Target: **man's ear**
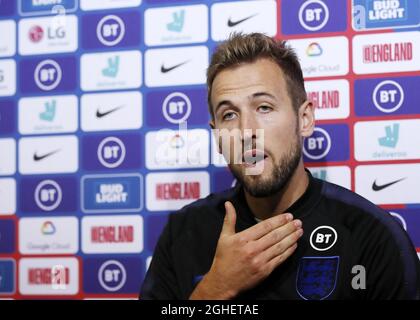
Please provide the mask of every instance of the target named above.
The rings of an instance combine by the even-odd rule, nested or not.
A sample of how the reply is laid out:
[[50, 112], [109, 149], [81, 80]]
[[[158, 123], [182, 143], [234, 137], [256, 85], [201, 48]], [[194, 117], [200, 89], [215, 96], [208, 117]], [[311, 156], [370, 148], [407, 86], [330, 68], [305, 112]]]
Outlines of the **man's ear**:
[[315, 124], [315, 112], [313, 103], [310, 101], [306, 100], [299, 108], [298, 115], [299, 117], [300, 133], [303, 138], [311, 136], [314, 130]]
[[215, 124], [213, 119], [209, 121], [209, 126], [212, 128], [210, 129], [215, 129]]

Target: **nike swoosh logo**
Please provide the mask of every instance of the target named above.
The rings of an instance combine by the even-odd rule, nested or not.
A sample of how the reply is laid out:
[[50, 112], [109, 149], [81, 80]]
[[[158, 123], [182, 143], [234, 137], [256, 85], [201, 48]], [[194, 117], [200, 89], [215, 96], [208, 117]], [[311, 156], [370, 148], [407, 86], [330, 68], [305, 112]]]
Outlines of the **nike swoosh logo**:
[[60, 151], [59, 149], [54, 151], [53, 151], [46, 154], [40, 156], [36, 154], [38, 153], [34, 153], [33, 158], [34, 161], [40, 161]]
[[379, 191], [384, 189], [405, 179], [407, 178], [401, 178], [403, 179], [399, 179], [386, 184], [381, 185], [377, 185], [376, 180], [374, 182], [372, 186], [372, 189], [375, 191]]
[[168, 68], [165, 67], [163, 63], [161, 67], [161, 72], [164, 73], [170, 72], [171, 71], [189, 62], [189, 60], [187, 61], [185, 61], [181, 63]]
[[233, 27], [239, 24], [256, 16], [257, 15], [259, 14], [257, 13], [237, 21], [232, 21], [230, 17], [227, 24], [229, 25], [227, 26], [229, 27]]
[[96, 117], [99, 118], [101, 118], [110, 114], [122, 108], [123, 108], [123, 106], [120, 106], [116, 107], [105, 112], [100, 112], [98, 108], [96, 112]]

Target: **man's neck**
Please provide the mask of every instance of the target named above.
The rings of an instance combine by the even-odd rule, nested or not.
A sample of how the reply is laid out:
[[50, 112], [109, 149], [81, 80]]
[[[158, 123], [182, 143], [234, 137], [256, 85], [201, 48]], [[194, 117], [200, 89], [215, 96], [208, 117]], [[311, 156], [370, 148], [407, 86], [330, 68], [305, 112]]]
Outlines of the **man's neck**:
[[303, 162], [300, 162], [293, 175], [280, 192], [268, 197], [257, 198], [252, 196], [245, 190], [245, 197], [248, 205], [254, 215], [259, 219], [266, 219], [278, 214], [281, 214], [302, 196], [308, 187], [309, 179], [304, 167]]

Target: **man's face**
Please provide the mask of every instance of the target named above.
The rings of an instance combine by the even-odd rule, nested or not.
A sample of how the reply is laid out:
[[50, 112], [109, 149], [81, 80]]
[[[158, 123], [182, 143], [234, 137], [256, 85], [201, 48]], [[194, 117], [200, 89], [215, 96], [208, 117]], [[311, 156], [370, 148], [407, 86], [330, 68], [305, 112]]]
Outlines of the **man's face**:
[[[227, 144], [219, 140], [219, 152], [223, 153], [233, 174], [243, 185], [250, 194], [256, 197], [267, 197], [280, 191], [293, 174], [301, 159], [301, 143], [300, 116], [293, 108], [287, 89], [282, 70], [276, 63], [269, 59], [259, 59], [252, 63], [245, 63], [238, 66], [221, 71], [214, 80], [211, 95], [211, 99], [214, 115], [214, 120], [211, 124], [213, 128], [230, 132], [240, 133], [241, 137], [236, 136], [236, 142], [241, 145], [233, 147], [235, 139], [230, 139]], [[258, 134], [257, 129], [263, 129], [263, 134]]]

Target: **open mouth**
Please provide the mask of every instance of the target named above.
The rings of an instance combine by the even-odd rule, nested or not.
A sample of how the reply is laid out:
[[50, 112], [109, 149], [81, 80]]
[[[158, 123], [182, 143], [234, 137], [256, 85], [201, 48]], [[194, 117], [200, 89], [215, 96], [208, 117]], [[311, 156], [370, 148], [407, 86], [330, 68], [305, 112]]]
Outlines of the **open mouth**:
[[256, 149], [252, 149], [244, 152], [243, 157], [243, 164], [247, 167], [251, 167], [255, 166], [263, 161], [268, 157], [264, 151]]

